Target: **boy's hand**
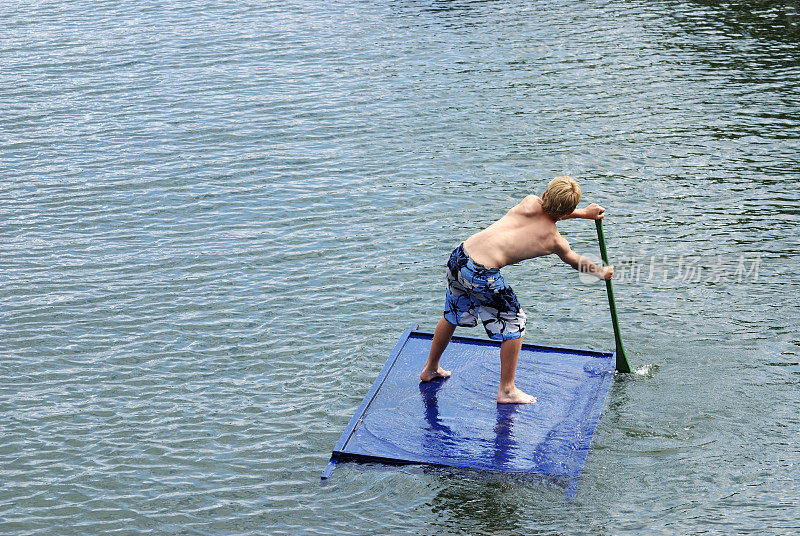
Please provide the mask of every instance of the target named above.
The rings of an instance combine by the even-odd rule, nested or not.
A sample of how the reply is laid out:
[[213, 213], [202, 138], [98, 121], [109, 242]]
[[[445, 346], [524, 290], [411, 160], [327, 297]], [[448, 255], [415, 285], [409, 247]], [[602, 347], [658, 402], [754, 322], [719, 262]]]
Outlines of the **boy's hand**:
[[591, 203], [585, 210], [585, 218], [590, 219], [598, 220], [603, 218], [606, 209], [595, 203]]
[[608, 281], [612, 279], [614, 271], [614, 266], [605, 266], [604, 269], [604, 273], [601, 274], [603, 280]]

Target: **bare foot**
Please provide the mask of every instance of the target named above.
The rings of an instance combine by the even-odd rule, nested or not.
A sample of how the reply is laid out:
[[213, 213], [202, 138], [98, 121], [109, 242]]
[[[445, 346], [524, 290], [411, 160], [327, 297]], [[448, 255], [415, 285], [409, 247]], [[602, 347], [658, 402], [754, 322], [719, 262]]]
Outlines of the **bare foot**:
[[527, 394], [515, 387], [508, 389], [498, 389], [497, 403], [531, 404], [536, 402], [537, 398]]
[[451, 372], [438, 367], [437, 370], [433, 371], [426, 369], [423, 370], [420, 375], [420, 380], [423, 382], [428, 382], [433, 380], [446, 378], [451, 376]]

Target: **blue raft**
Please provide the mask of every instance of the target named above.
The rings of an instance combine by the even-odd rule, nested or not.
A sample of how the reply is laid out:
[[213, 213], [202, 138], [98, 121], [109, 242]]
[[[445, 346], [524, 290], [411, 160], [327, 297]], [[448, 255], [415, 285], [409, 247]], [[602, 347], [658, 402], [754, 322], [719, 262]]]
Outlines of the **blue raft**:
[[533, 405], [497, 405], [495, 399], [499, 383], [499, 343], [479, 338], [454, 336], [442, 358], [442, 365], [453, 372], [449, 379], [420, 384], [419, 375], [430, 349], [432, 333], [418, 331], [414, 325], [404, 332], [369, 391], [336, 444], [322, 478], [328, 478], [338, 461], [377, 462], [391, 464], [420, 464], [541, 475], [566, 487], [569, 495], [573, 494], [615, 371], [615, 353], [523, 344], [516, 375], [517, 386], [539, 398]]

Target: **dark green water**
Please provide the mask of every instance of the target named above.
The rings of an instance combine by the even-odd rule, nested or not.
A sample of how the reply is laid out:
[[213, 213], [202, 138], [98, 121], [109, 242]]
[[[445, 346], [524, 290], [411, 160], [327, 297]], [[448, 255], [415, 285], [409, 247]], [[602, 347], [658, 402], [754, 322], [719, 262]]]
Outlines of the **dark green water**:
[[[800, 432], [799, 256], [800, 238], [800, 10], [791, 2], [317, 2], [20, 2], [0, 8], [0, 534], [135, 534], [800, 534]], [[565, 502], [562, 489], [524, 481], [425, 469], [340, 466], [326, 487], [318, 481], [330, 451], [400, 334], [413, 321], [430, 330], [441, 312], [443, 264], [454, 245], [560, 174], [571, 174], [583, 185], [584, 200], [608, 207], [605, 229], [610, 255], [619, 265], [615, 288], [625, 342], [635, 373], [618, 379], [611, 391], [574, 502]], [[603, 286], [586, 284], [555, 259], [538, 259], [504, 270], [529, 315], [527, 341], [610, 350], [613, 342]], [[559, 224], [576, 251], [598, 253], [593, 222], [572, 220]]]

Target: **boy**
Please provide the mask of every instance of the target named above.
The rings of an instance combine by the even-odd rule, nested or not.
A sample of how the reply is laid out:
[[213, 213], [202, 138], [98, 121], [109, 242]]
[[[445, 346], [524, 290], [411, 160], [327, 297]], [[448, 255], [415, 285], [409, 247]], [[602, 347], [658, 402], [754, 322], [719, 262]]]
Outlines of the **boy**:
[[514, 379], [526, 321], [526, 316], [510, 286], [505, 282], [499, 271], [502, 267], [528, 259], [556, 253], [563, 261], [579, 271], [593, 274], [601, 279], [611, 280], [614, 268], [597, 266], [570, 249], [570, 244], [557, 232], [556, 221], [570, 218], [602, 219], [606, 209], [594, 203], [583, 209], [576, 209], [581, 197], [581, 188], [572, 177], [557, 177], [550, 182], [541, 198], [529, 195], [489, 227], [471, 236], [453, 251], [447, 265], [447, 283], [445, 313], [438, 323], [433, 338], [430, 353], [419, 379], [424, 382], [449, 377], [452, 373], [439, 367], [439, 361], [457, 326], [475, 327], [479, 316], [491, 340], [501, 340], [501, 375], [497, 403], [535, 403], [536, 398], [525, 393], [515, 386]]

